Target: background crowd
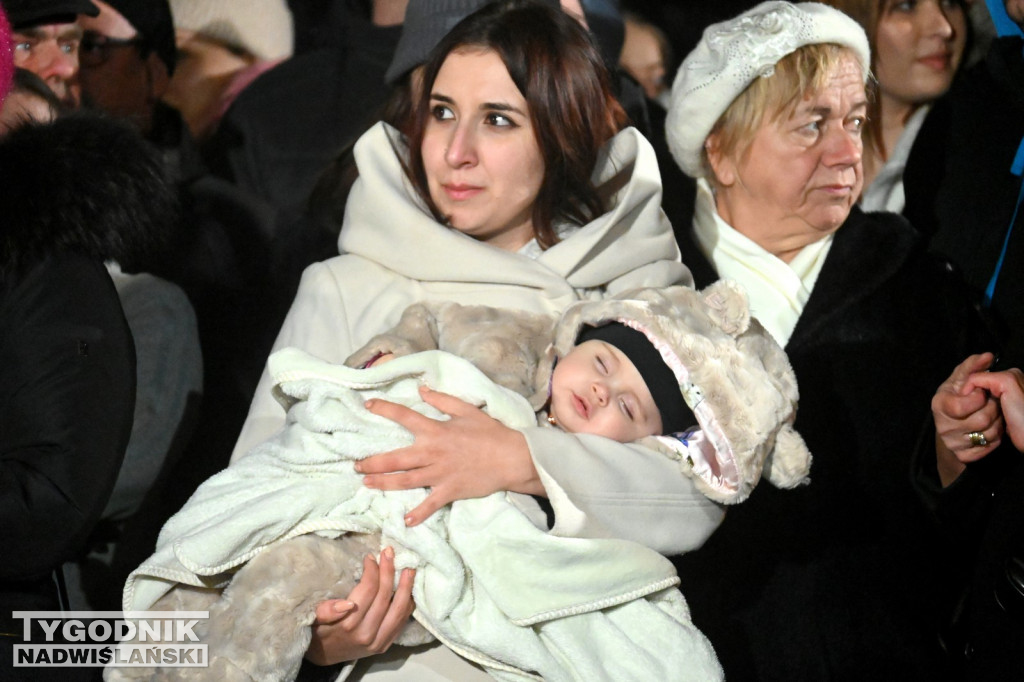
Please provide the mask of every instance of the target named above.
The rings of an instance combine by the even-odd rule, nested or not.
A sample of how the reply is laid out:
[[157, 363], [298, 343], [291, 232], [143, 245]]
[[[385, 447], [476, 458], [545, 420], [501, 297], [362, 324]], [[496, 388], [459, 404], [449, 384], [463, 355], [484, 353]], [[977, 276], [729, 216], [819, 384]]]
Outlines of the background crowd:
[[[0, 679], [23, 679], [10, 666], [10, 645], [20, 636], [13, 610], [119, 610], [125, 577], [152, 552], [160, 528], [202, 482], [272, 435], [285, 420], [264, 367], [271, 350], [294, 345], [338, 363], [418, 300], [433, 299], [549, 312], [639, 286], [706, 285], [726, 276], [746, 288], [753, 312], [790, 356], [802, 398], [795, 424], [815, 457], [809, 485], [793, 491], [762, 486], [729, 513], [681, 486], [660, 458], [538, 427], [515, 433], [464, 404], [432, 398], [453, 419], [430, 430], [393, 405], [374, 408], [414, 433], [415, 447], [366, 460], [368, 487], [430, 487], [428, 502], [409, 512], [412, 525], [450, 501], [507, 490], [544, 499], [552, 534], [632, 539], [673, 559], [696, 626], [709, 637], [728, 680], [1011, 679], [1024, 668], [1024, 380], [1022, 376], [1024, 237], [1024, 2], [1016, 0], [826, 0], [825, 4], [632, 0], [535, 0], [570, 17], [587, 49], [526, 48], [526, 37], [445, 44], [445, 34], [489, 0], [0, 0], [0, 543], [6, 548], [0, 572]], [[301, 679], [397, 679], [487, 679], [485, 672], [441, 647], [409, 651], [389, 645], [412, 610], [411, 579], [382, 554], [348, 598], [321, 604]], [[464, 215], [448, 182], [469, 171], [513, 196]], [[527, 111], [491, 112], [469, 130], [474, 92], [507, 80]], [[533, 140], [533, 157], [487, 137], [504, 125]], [[96, 679], [97, 670], [63, 670], [54, 679]]]

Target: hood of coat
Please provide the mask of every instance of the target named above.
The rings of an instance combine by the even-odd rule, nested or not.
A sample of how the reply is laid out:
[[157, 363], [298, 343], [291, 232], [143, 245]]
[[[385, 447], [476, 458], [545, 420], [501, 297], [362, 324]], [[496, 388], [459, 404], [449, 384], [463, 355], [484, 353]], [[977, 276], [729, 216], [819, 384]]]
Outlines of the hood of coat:
[[696, 428], [677, 434], [667, 434], [646, 439], [650, 445], [679, 461], [682, 474], [694, 479], [698, 488], [710, 499], [727, 505], [744, 501], [763, 475], [777, 487], [788, 488], [806, 483], [812, 457], [799, 434], [793, 428], [798, 400], [797, 380], [784, 351], [750, 314], [746, 292], [731, 280], [719, 280], [702, 291], [680, 286], [657, 289], [639, 289], [598, 302], [580, 302], [568, 308], [557, 325], [552, 347], [539, 376], [548, 376], [553, 357], [562, 357], [574, 346], [582, 328], [616, 321], [642, 332], [651, 340], [677, 379], [682, 396], [698, 421]]
[[[653, 149], [642, 135], [632, 127], [619, 133], [603, 147], [593, 177], [600, 191], [609, 196], [611, 209], [544, 252], [536, 260], [484, 244], [436, 222], [409, 183], [402, 168], [405, 144], [400, 134], [382, 122], [361, 137], [354, 149], [359, 175], [348, 199], [344, 223], [339, 236], [339, 252], [360, 255], [413, 280], [532, 286], [543, 290], [562, 291], [567, 285], [576, 290], [596, 289], [640, 267], [663, 260], [668, 266], [681, 260], [670, 225], [661, 209], [661, 182]], [[677, 281], [688, 281], [686, 269], [679, 263]]]
[[144, 263], [156, 262], [164, 251], [178, 222], [179, 211], [176, 190], [167, 182], [159, 154], [127, 125], [91, 114], [72, 114], [47, 124], [27, 123], [0, 139], [0, 252], [0, 279], [15, 276], [46, 257], [57, 252], [77, 252], [105, 261], [117, 261], [125, 271], [137, 272]]

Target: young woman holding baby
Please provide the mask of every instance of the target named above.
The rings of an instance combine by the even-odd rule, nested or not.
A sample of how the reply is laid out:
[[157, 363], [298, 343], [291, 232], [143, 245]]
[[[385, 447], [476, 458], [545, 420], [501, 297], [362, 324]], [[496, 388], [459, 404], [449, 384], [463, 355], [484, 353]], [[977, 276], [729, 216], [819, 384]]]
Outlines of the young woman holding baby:
[[[326, 360], [340, 362], [372, 336], [394, 325], [408, 304], [429, 299], [556, 313], [577, 299], [597, 299], [638, 286], [661, 287], [692, 282], [660, 207], [661, 187], [653, 150], [637, 131], [626, 127], [600, 56], [585, 30], [569, 16], [538, 2], [512, 1], [491, 4], [460, 23], [435, 49], [426, 64], [411, 130], [397, 131], [381, 123], [364, 135], [354, 148], [359, 177], [350, 194], [339, 242], [340, 256], [309, 267], [274, 347], [296, 346]], [[397, 406], [379, 402], [374, 411], [401, 424], [415, 434], [414, 446], [366, 460], [366, 485], [387, 489], [429, 486], [433, 493], [408, 516], [413, 525], [450, 501], [508, 490], [547, 497], [553, 510], [553, 534], [629, 538], [669, 555], [698, 547], [717, 526], [722, 512], [678, 473], [677, 464], [645, 448], [539, 428], [516, 431], [505, 427], [474, 407], [443, 394], [426, 393], [427, 401], [453, 417], [447, 423], [428, 420]], [[309, 658], [322, 664], [366, 657], [386, 650], [412, 611], [409, 573], [392, 589], [393, 561], [386, 551], [378, 564], [368, 557], [363, 580], [346, 601], [321, 604]], [[280, 428], [285, 414], [270, 395], [268, 377], [263, 377], [235, 452], [236, 459]], [[411, 680], [429, 670], [451, 679], [487, 679], [484, 673], [440, 646], [424, 652], [400, 653]]]

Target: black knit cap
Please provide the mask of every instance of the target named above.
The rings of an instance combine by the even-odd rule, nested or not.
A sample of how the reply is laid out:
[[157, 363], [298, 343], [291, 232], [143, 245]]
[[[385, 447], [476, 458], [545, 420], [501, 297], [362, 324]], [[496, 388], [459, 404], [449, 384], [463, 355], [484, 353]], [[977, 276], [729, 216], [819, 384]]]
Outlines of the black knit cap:
[[156, 54], [167, 67], [169, 74], [173, 74], [177, 52], [173, 20], [168, 0], [102, 0], [108, 5], [121, 14], [139, 33], [148, 49]]
[[79, 13], [95, 17], [99, 12], [98, 8], [88, 0], [0, 0], [7, 14], [13, 29], [24, 28], [54, 23], [73, 23]]
[[613, 322], [597, 327], [584, 327], [577, 339], [577, 345], [590, 340], [600, 340], [615, 346], [634, 364], [646, 384], [659, 411], [661, 417], [663, 434], [682, 432], [698, 423], [696, 417], [685, 401], [677, 379], [656, 348], [644, 334], [617, 322]]

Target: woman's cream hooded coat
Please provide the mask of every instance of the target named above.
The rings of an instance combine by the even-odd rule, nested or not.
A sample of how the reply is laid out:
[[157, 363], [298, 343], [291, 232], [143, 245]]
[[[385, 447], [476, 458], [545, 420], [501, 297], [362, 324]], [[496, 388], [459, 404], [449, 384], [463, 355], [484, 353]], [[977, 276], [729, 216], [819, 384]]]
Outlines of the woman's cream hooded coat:
[[[612, 196], [612, 209], [533, 259], [484, 244], [436, 222], [415, 194], [401, 168], [402, 143], [394, 130], [380, 123], [359, 139], [354, 152], [360, 175], [351, 192], [338, 245], [342, 255], [308, 267], [274, 347], [294, 346], [328, 361], [340, 363], [373, 336], [395, 325], [407, 305], [432, 300], [556, 313], [579, 299], [598, 299], [630, 288], [692, 283], [689, 271], [681, 262], [670, 225], [660, 209], [661, 185], [653, 148], [635, 129], [627, 129], [611, 140], [601, 154], [594, 177], [600, 188]], [[658, 452], [593, 436], [570, 434], [538, 427], [524, 431], [530, 451], [555, 513], [554, 535], [577, 537], [630, 539], [668, 555], [698, 548], [721, 521], [722, 511], [679, 474], [676, 464]], [[281, 428], [286, 413], [271, 395], [269, 376], [264, 372], [231, 460], [237, 459]]]

